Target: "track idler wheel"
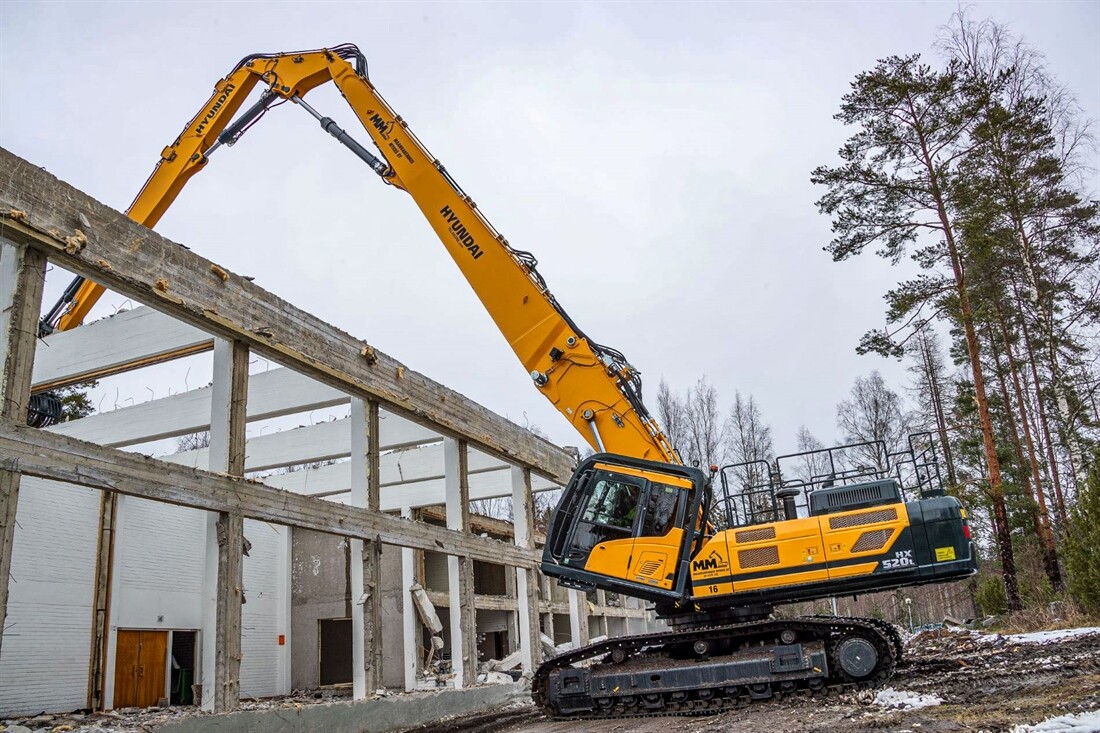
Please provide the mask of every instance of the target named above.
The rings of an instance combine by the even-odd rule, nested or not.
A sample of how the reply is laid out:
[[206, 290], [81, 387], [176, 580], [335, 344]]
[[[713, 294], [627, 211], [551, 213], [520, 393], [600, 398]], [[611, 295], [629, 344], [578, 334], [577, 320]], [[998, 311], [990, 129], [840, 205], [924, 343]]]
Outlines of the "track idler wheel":
[[869, 677], [878, 665], [879, 655], [875, 646], [871, 641], [859, 636], [849, 636], [841, 641], [836, 647], [835, 654], [835, 660], [840, 669], [852, 680], [858, 681]]

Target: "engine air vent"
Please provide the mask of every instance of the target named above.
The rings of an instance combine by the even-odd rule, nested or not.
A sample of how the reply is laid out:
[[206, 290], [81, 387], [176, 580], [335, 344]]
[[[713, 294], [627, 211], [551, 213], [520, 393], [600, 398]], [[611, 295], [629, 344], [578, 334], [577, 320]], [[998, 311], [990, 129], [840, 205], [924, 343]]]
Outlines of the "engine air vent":
[[844, 529], [889, 521], [897, 521], [898, 515], [896, 508], [889, 508], [856, 514], [848, 514], [829, 518], [829, 530]]
[[852, 553], [867, 552], [867, 551], [880, 550], [885, 547], [893, 533], [893, 529], [882, 529], [880, 530], [872, 530], [862, 533], [858, 539], [853, 545], [850, 550]]
[[780, 560], [777, 546], [770, 546], [768, 547], [756, 548], [738, 551], [738, 560], [739, 566], [743, 569], [748, 569], [779, 564]]
[[776, 537], [776, 531], [774, 527], [763, 527], [759, 528], [748, 529], [735, 532], [735, 539], [737, 543], [744, 543], [775, 539]]
[[874, 482], [816, 490], [809, 494], [811, 515], [816, 516], [825, 515], [843, 511], [900, 503], [902, 499], [897, 483], [891, 478]]
[[638, 574], [646, 576], [651, 576], [660, 570], [663, 564], [660, 560], [649, 560], [641, 563], [638, 570]]

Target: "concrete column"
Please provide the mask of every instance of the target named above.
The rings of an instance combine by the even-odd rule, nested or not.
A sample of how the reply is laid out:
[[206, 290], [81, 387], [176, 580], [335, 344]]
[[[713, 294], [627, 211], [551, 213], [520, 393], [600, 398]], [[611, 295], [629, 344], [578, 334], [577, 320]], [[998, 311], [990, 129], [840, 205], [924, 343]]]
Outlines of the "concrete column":
[[[353, 699], [362, 699], [372, 694], [382, 686], [381, 587], [381, 547], [378, 541], [367, 542], [357, 539], [350, 539], [351, 559], [352, 632], [353, 666]], [[379, 452], [378, 402], [352, 398], [350, 415], [351, 437], [351, 505], [379, 511], [380, 495], [378, 470]]]
[[[0, 379], [0, 419], [25, 425], [31, 391], [31, 378], [46, 261], [42, 253], [29, 247], [0, 244], [0, 364], [4, 365]], [[20, 474], [14, 471], [0, 470], [0, 644], [2, 644], [8, 599], [10, 569], [16, 521]]]
[[[447, 558], [450, 601], [450, 648], [456, 690], [472, 686], [476, 683], [477, 661], [476, 638], [476, 612], [474, 608], [473, 575], [473, 564], [470, 557], [449, 556]], [[467, 449], [465, 441], [444, 438], [444, 465], [447, 526], [451, 530], [469, 531], [469, 494], [467, 460]]]
[[281, 595], [278, 626], [281, 630], [283, 642], [278, 655], [279, 673], [278, 677], [280, 694], [290, 695], [292, 688], [292, 605], [293, 583], [293, 527], [285, 526], [280, 528], [278, 572], [280, 580], [279, 588]]
[[606, 602], [606, 595], [604, 590], [600, 589], [596, 591], [597, 597], [597, 605], [598, 621], [600, 630], [600, 634], [606, 637], [610, 636], [608, 624], [608, 618], [606, 614], [607, 603]]
[[[541, 659], [541, 645], [539, 641], [539, 615], [538, 580], [535, 568], [517, 567], [515, 568], [517, 603], [517, 623], [522, 663], [525, 673], [533, 675]], [[529, 470], [513, 466], [511, 470], [514, 538], [516, 546], [531, 548], [534, 529], [532, 508], [531, 475]]]
[[[107, 640], [103, 666], [102, 707], [108, 710], [114, 707], [113, 700], [115, 677], [114, 673], [117, 647], [118, 605], [110, 602], [108, 606]], [[129, 503], [126, 496], [116, 496], [113, 530], [116, 538], [121, 537], [125, 522], [126, 510]], [[110, 579], [109, 598], [118, 598], [121, 591], [121, 573], [112, 573]], [[121, 545], [116, 541], [112, 546], [111, 565], [116, 568], [121, 560]]]
[[571, 641], [575, 649], [587, 645], [589, 637], [588, 628], [588, 604], [586, 595], [574, 589], [568, 589], [569, 599], [570, 621]]
[[508, 642], [506, 647], [503, 651], [502, 657], [509, 655], [521, 650], [521, 643], [519, 637], [519, 628], [521, 615], [519, 605], [519, 594], [517, 590], [517, 584], [518, 574], [512, 571], [511, 567], [506, 567], [504, 576], [505, 586], [505, 596], [516, 602], [516, 609], [506, 613], [505, 623]]
[[548, 604], [548, 609], [545, 613], [543, 619], [543, 632], [556, 644], [555, 622], [553, 608], [553, 582], [548, 576], [541, 576], [540, 594], [541, 592], [540, 609], [542, 601]]
[[[401, 589], [403, 624], [403, 664], [405, 691], [414, 691], [417, 687], [420, 648], [418, 621], [411, 591], [416, 578], [415, 565], [415, 552], [412, 548], [402, 547], [401, 552]], [[409, 520], [413, 520], [413, 511], [409, 506], [401, 509], [401, 516]]]
[[[210, 513], [207, 520], [202, 641], [202, 709], [221, 713], [239, 707], [241, 641], [241, 608], [243, 596], [243, 519], [240, 514]], [[248, 348], [242, 343], [215, 339], [211, 396], [211, 418], [209, 465], [211, 471], [243, 476], [245, 457], [245, 429], [247, 390]]]

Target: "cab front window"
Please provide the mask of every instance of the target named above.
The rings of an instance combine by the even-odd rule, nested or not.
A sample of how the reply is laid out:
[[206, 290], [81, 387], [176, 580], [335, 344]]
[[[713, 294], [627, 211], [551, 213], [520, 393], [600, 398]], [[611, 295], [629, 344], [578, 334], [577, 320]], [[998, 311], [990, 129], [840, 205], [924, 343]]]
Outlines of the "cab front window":
[[596, 485], [581, 520], [606, 526], [629, 530], [633, 524], [637, 510], [640, 487], [636, 484], [610, 479], [600, 479]]

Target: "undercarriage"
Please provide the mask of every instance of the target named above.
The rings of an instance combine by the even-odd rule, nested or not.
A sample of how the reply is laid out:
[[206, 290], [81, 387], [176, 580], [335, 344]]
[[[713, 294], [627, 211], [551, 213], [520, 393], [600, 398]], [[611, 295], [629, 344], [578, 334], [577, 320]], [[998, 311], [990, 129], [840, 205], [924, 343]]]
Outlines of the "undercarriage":
[[607, 640], [557, 657], [541, 665], [533, 683], [533, 699], [549, 715], [560, 718], [606, 718], [713, 713], [782, 695], [819, 691], [828, 688], [863, 688], [881, 686], [892, 674], [902, 651], [899, 633], [887, 622], [862, 618], [802, 617], [794, 619], [773, 619], [671, 630], [660, 633]]

